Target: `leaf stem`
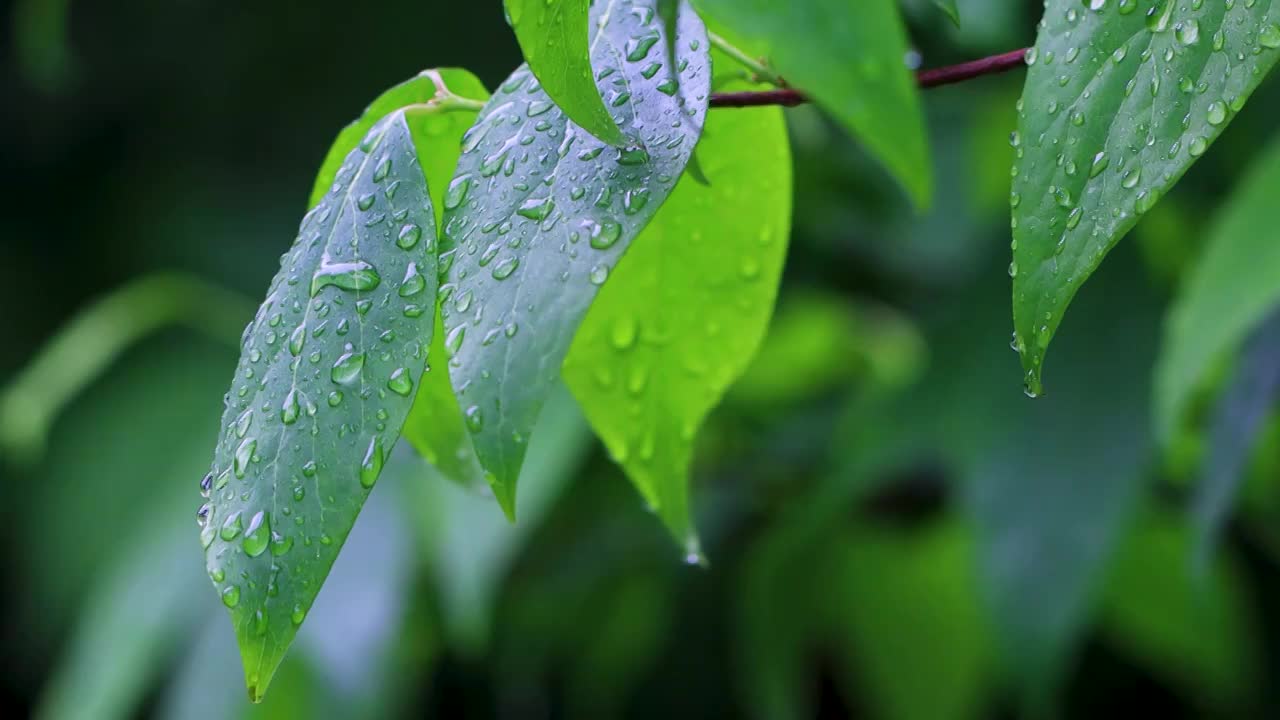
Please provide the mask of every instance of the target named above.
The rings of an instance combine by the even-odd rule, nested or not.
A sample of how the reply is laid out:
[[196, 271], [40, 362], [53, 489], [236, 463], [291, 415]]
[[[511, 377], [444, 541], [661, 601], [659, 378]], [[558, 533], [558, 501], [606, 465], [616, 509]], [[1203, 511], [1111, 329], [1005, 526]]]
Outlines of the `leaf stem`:
[[750, 70], [754, 75], [757, 82], [766, 82], [781, 88], [788, 86], [785, 81], [780, 75], [770, 69], [764, 62], [749, 55], [718, 34], [708, 31], [708, 38], [712, 46], [717, 48]]
[[53, 422], [66, 405], [110, 366], [125, 350], [154, 331], [175, 324], [183, 325], [238, 348], [241, 328], [254, 311], [252, 303], [239, 294], [184, 274], [163, 273], [140, 278], [102, 297], [79, 312], [67, 325], [60, 329], [6, 387], [0, 388], [0, 452], [18, 464], [38, 461]]
[[[958, 83], [979, 77], [1007, 72], [1025, 63], [1026, 47], [1017, 50], [950, 66], [921, 71], [917, 73], [917, 85], [924, 89]], [[771, 90], [722, 93], [713, 93], [710, 99], [710, 107], [740, 108], [775, 105], [790, 107], [808, 103], [810, 99], [799, 90], [784, 87]]]

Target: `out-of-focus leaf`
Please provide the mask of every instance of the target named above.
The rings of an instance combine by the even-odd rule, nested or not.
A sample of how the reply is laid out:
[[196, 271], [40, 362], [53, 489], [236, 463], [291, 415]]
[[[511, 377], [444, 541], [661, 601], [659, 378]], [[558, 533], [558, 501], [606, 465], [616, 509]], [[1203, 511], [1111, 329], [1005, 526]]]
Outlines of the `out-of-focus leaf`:
[[366, 107], [360, 117], [341, 130], [328, 151], [315, 180], [307, 208], [315, 207], [330, 192], [349, 153], [358, 147], [375, 125], [394, 112], [412, 106], [437, 107], [437, 111], [408, 114], [407, 119], [410, 132], [434, 205], [435, 216], [438, 223], [443, 212], [441, 198], [456, 166], [462, 134], [474, 123], [477, 111], [458, 106], [457, 100], [483, 101], [488, 99], [488, 92], [480, 81], [469, 71], [456, 68], [441, 68], [426, 71], [387, 90]]
[[1249, 334], [1280, 302], [1280, 211], [1276, 206], [1274, 188], [1280, 187], [1280, 142], [1273, 143], [1239, 184], [1235, 194], [1215, 222], [1202, 258], [1196, 263], [1182, 291], [1169, 312], [1159, 363], [1155, 371], [1156, 393], [1155, 418], [1160, 439], [1167, 443], [1186, 409], [1188, 401], [1211, 362], [1239, 346]]
[[905, 188], [919, 208], [930, 205], [932, 180], [924, 122], [914, 78], [904, 62], [907, 51], [906, 32], [895, 0], [811, 0], [807, 2], [777, 2], [773, 0], [695, 0], [696, 7], [717, 24], [729, 29], [752, 55], [766, 57], [789, 84], [802, 90], [862, 140]]
[[299, 234], [254, 321], [245, 331], [241, 360], [228, 399], [207, 491], [209, 495], [201, 536], [211, 577], [232, 617], [242, 652], [250, 698], [260, 699], [310, 607], [397, 438], [424, 367], [436, 286], [432, 205], [409, 125], [423, 110], [401, 110], [382, 120], [345, 162], [330, 194], [304, 218]]
[[192, 276], [172, 273], [144, 276], [103, 296], [76, 314], [0, 393], [0, 452], [22, 465], [36, 461], [43, 453], [49, 431], [62, 409], [103, 373], [121, 354], [147, 336], [168, 325], [179, 324], [233, 344], [239, 336], [241, 322], [252, 313], [252, 306], [241, 296]]
[[1209, 562], [1243, 479], [1246, 465], [1258, 434], [1280, 395], [1280, 312], [1272, 311], [1272, 317], [1255, 330], [1240, 358], [1234, 377], [1219, 400], [1213, 421], [1208, 433], [1208, 448], [1193, 507], [1196, 563], [1202, 568]]
[[[596, 74], [592, 67], [591, 57], [597, 44], [610, 44], [610, 35], [597, 32], [589, 41], [588, 21], [590, 1], [586, 0], [562, 0], [558, 2], [543, 0], [505, 0], [506, 12], [530, 70], [538, 79], [546, 93], [572, 122], [601, 140], [613, 145], [623, 146], [627, 141], [606, 107], [594, 80]], [[618, 44], [611, 52], [622, 53], [624, 48]], [[613, 12], [626, 12], [624, 8], [618, 7]]]
[[518, 524], [507, 523], [494, 509], [489, 498], [446, 481], [434, 468], [428, 468], [427, 477], [406, 487], [412, 508], [418, 514], [427, 552], [431, 557], [448, 633], [464, 652], [477, 654], [484, 650], [489, 638], [491, 617], [501, 582], [526, 542], [576, 472], [590, 445], [590, 431], [568, 392], [562, 389], [553, 393], [538, 423], [521, 476], [523, 517]]
[[933, 4], [941, 11], [958, 27], [960, 26], [960, 17], [959, 10], [957, 6], [956, 0], [932, 0]]
[[709, 412], [750, 363], [768, 327], [788, 246], [791, 210], [791, 162], [781, 109], [762, 108], [710, 116], [699, 151], [710, 185], [682, 181], [615, 271], [582, 323], [563, 366], [564, 378], [598, 435], [689, 556], [695, 562], [702, 554], [688, 503], [689, 466], [696, 434]]
[[884, 720], [918, 720], [978, 718], [987, 716], [986, 698], [994, 686], [995, 654], [976, 582], [972, 534], [953, 522], [905, 530], [856, 527], [839, 532], [818, 575], [825, 578], [813, 592], [843, 663], [844, 684], [852, 699], [864, 698], [873, 716]]
[[20, 0], [12, 5], [12, 40], [17, 62], [25, 79], [45, 92], [55, 92], [65, 89], [76, 68], [68, 37], [70, 6], [72, 0]]
[[1280, 29], [1269, 2], [1199, 3], [1165, 0], [1153, 3], [1120, 2], [1083, 4], [1077, 0], [1047, 0], [1036, 47], [1027, 54], [1029, 70], [1013, 141], [1016, 156], [1012, 195], [1014, 248], [1012, 265], [1015, 329], [1028, 392], [1038, 395], [1045, 352], [1075, 294], [1113, 246], [1215, 140], [1280, 57]]
[[[141, 700], [188, 627], [213, 606], [199, 571], [198, 551], [183, 539], [189, 537], [189, 515], [171, 511], [119, 555], [114, 567], [88, 596], [68, 650], [45, 690], [36, 717], [48, 720], [79, 718], [98, 720], [133, 717]], [[166, 508], [175, 511], [179, 504], [168, 501]]]
[[620, 149], [607, 146], [568, 122], [524, 66], [501, 85], [465, 138], [458, 170], [445, 199], [442, 305], [450, 373], [481, 464], [488, 474], [496, 498], [509, 516], [514, 513], [515, 484], [530, 434], [582, 317], [627, 247], [665, 201], [685, 167], [701, 132], [709, 96], [710, 69], [705, 27], [687, 4], [680, 4], [673, 56], [656, 10], [657, 0], [634, 0], [625, 10], [616, 3], [596, 3], [592, 8], [593, 27], [608, 39], [594, 44], [593, 61], [601, 87], [624, 132], [638, 137], [645, 146]]
[[[1150, 394], [1147, 381], [1154, 343], [1154, 301], [1131, 284], [1132, 254], [1098, 277], [1100, 293], [1082, 303], [1092, 322], [1087, 328], [1101, 347], [1124, 347], [1124, 352], [1100, 352], [1082, 346], [1064, 350], [1059, 392], [1034, 401], [1002, 392], [1004, 381], [971, 382], [962, 409], [988, 405], [1000, 409], [1000, 424], [982, 445], [969, 447], [964, 498], [977, 533], [983, 585], [1007, 659], [1030, 703], [1042, 707], [1052, 699], [1092, 610], [1102, 575], [1131, 516], [1144, 479], [1144, 463], [1151, 446], [1147, 432]], [[1003, 332], [983, 323], [979, 340], [996, 351]], [[1125, 313], [1108, 312], [1113, 303], [1124, 303]], [[1004, 396], [1009, 400], [993, 403], [991, 398]], [[964, 331], [977, 335], [977, 325]]]
[[1108, 641], [1150, 670], [1163, 674], [1171, 685], [1193, 693], [1204, 716], [1227, 717], [1249, 716], [1249, 703], [1257, 699], [1260, 666], [1256, 639], [1261, 631], [1256, 622], [1255, 609], [1249, 604], [1241, 578], [1229, 562], [1216, 563], [1206, 582], [1197, 581], [1188, 570], [1186, 559], [1195, 541], [1192, 529], [1172, 515], [1152, 512], [1145, 516], [1121, 547], [1106, 584], [1101, 613], [1101, 627]]

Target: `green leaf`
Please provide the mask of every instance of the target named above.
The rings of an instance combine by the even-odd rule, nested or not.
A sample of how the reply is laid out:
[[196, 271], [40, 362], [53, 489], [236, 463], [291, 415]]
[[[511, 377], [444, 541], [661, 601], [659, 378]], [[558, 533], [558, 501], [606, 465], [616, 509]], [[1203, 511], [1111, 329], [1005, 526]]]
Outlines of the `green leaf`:
[[485, 485], [484, 473], [479, 464], [443, 359], [446, 353], [441, 319], [437, 316], [428, 356], [434, 365], [428, 368], [422, 377], [418, 393], [404, 427], [403, 434], [407, 442], [446, 478], [465, 487], [481, 487]]
[[924, 122], [914, 78], [904, 62], [908, 48], [905, 28], [895, 0], [812, 0], [808, 2], [778, 2], [774, 0], [695, 0], [695, 4], [710, 20], [729, 29], [751, 55], [769, 58], [771, 64], [791, 85], [803, 91], [865, 143], [869, 149], [905, 187], [918, 207], [929, 206], [931, 198], [931, 170]]
[[1216, 219], [1204, 251], [1170, 310], [1158, 364], [1155, 371], [1156, 396], [1155, 413], [1158, 435], [1167, 444], [1187, 408], [1189, 398], [1212, 362], [1240, 346], [1246, 338], [1280, 302], [1280, 211], [1276, 205], [1274, 188], [1280, 187], [1280, 142], [1273, 143], [1238, 185], [1238, 189]]
[[212, 470], [209, 506], [201, 534], [211, 577], [232, 617], [243, 658], [250, 699], [260, 699], [314, 599], [398, 436], [424, 365], [436, 287], [432, 206], [409, 126], [424, 110], [401, 110], [387, 117], [348, 155], [330, 193], [303, 219], [298, 237], [243, 340], [242, 355], [227, 402]]
[[[530, 71], [537, 77], [546, 93], [571, 121], [604, 142], [619, 146], [625, 145], [627, 140], [610, 114], [593, 79], [596, 73], [592, 66], [588, 24], [589, 0], [561, 0], [555, 3], [544, 0], [505, 0], [505, 9]], [[604, 14], [625, 12], [623, 8], [613, 8], [614, 2], [610, 0]]]
[[563, 367], [564, 377], [599, 437], [693, 559], [701, 555], [688, 508], [688, 472], [697, 430], [728, 388], [747, 368], [761, 343], [771, 316], [789, 239], [791, 208], [791, 161], [785, 124], [780, 108], [764, 108], [712, 114], [698, 151], [710, 184], [684, 179], [617, 268], [583, 321]]
[[1049, 0], [1036, 47], [1028, 53], [1029, 71], [1013, 140], [1016, 158], [1011, 203], [1013, 207], [1013, 300], [1016, 337], [1029, 394], [1039, 394], [1044, 354], [1071, 300], [1113, 246], [1215, 140], [1280, 56], [1280, 28], [1271, 17], [1272, 2], [1209, 2], [1107, 3], [1095, 11], [1075, 0]]
[[421, 72], [416, 76], [389, 89], [380, 95], [367, 107], [359, 118], [344, 128], [332, 143], [314, 183], [308, 207], [314, 207], [329, 193], [341, 167], [351, 151], [356, 148], [374, 126], [393, 112], [414, 105], [435, 106], [444, 112], [417, 113], [410, 128], [418, 153], [418, 158], [436, 202], [435, 213], [438, 222], [443, 211], [439, 199], [455, 169], [461, 136], [474, 121], [476, 111], [466, 109], [466, 101], [487, 101], [488, 93], [479, 79], [467, 70], [455, 68], [442, 68]]
[[934, 5], [951, 19], [951, 20], [958, 28], [961, 22], [956, 0], [932, 0]]
[[526, 68], [520, 67], [499, 89], [466, 137], [456, 176], [447, 195], [441, 263], [447, 274], [441, 297], [451, 380], [465, 413], [476, 451], [501, 505], [510, 516], [514, 511], [515, 483], [533, 426], [584, 313], [623, 252], [666, 199], [687, 164], [704, 122], [709, 93], [710, 71], [705, 28], [686, 4], [680, 4], [675, 58], [669, 57], [664, 24], [653, 12], [658, 0], [637, 0], [632, 11], [606, 13], [599, 2], [593, 9], [593, 24], [604, 20], [592, 45], [603, 92], [616, 109], [624, 132], [641, 138], [645, 148], [612, 149], [569, 123]]

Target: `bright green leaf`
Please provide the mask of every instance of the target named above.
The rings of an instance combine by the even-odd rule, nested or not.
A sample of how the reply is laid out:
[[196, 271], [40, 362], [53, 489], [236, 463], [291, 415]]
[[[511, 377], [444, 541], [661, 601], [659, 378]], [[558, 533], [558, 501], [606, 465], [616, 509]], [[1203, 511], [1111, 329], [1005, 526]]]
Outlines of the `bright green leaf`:
[[768, 326], [786, 253], [791, 211], [791, 161], [785, 124], [780, 108], [764, 108], [712, 114], [698, 150], [709, 185], [684, 179], [617, 268], [583, 322], [564, 365], [564, 377], [595, 430], [634, 483], [693, 558], [700, 553], [688, 506], [688, 473], [696, 431], [730, 385], [750, 365]]
[[1029, 394], [1039, 394], [1044, 353], [1074, 295], [1118, 240], [1155, 204], [1219, 135], [1280, 56], [1280, 26], [1276, 25], [1271, 2], [1212, 2], [1106, 3], [1095, 11], [1075, 0], [1048, 0], [1036, 47], [1028, 53], [1029, 71], [1014, 136], [1015, 170], [1011, 200], [1013, 208], [1013, 299], [1016, 336]]
[[631, 11], [606, 13], [603, 2], [593, 8], [593, 21], [602, 20], [593, 55], [605, 96], [617, 110], [624, 132], [640, 137], [645, 147], [611, 148], [569, 123], [523, 66], [504, 83], [465, 138], [458, 172], [446, 195], [442, 268], [448, 271], [441, 298], [450, 374], [479, 458], [505, 511], [512, 515], [516, 480], [534, 422], [550, 388], [558, 381], [559, 369], [579, 322], [623, 252], [666, 199], [685, 168], [704, 122], [709, 93], [710, 71], [705, 28], [685, 3], [680, 6], [674, 58], [669, 57], [664, 25], [653, 12], [659, 0], [638, 0]]
[[699, 10], [746, 43], [745, 49], [754, 56], [765, 57], [789, 84], [803, 91], [863, 141], [869, 149], [905, 187], [919, 208], [930, 204], [932, 179], [924, 122], [914, 78], [904, 62], [908, 48], [906, 32], [895, 0], [811, 0], [807, 2], [778, 2], [774, 0], [694, 0]]
[[1156, 397], [1155, 417], [1160, 438], [1167, 443], [1186, 409], [1188, 401], [1211, 362], [1240, 346], [1248, 334], [1280, 303], [1280, 211], [1275, 202], [1275, 188], [1280, 187], [1280, 142], [1273, 143], [1247, 176], [1241, 180], [1236, 193], [1218, 217], [1209, 237], [1204, 254], [1192, 271], [1170, 311], [1156, 374]]
[[[505, 0], [506, 12], [530, 70], [538, 79], [546, 93], [571, 121], [598, 138], [612, 145], [625, 145], [627, 141], [605, 106], [595, 82], [591, 59], [593, 48], [588, 45], [589, 0]], [[604, 12], [625, 12], [621, 7]]]
[[956, 0], [932, 0], [934, 5], [951, 19], [951, 20], [958, 28], [960, 24], [960, 16]]
[[392, 113], [410, 106], [437, 106], [445, 112], [417, 113], [410, 118], [410, 130], [418, 152], [418, 158], [436, 202], [435, 214], [438, 221], [443, 210], [439, 200], [455, 168], [462, 134], [474, 122], [476, 111], [466, 109], [458, 100], [485, 101], [489, 94], [477, 77], [465, 69], [442, 68], [426, 71], [385, 91], [366, 108], [360, 117], [340, 131], [329, 150], [314, 183], [308, 207], [314, 207], [329, 193], [341, 167], [351, 151], [355, 149], [376, 124]]
[[250, 698], [260, 699], [314, 599], [398, 436], [423, 368], [431, 332], [436, 284], [432, 206], [409, 126], [423, 111], [399, 111], [382, 120], [347, 158], [330, 193], [303, 220], [297, 237], [243, 341], [242, 355], [227, 402], [209, 484], [209, 503], [201, 532], [209, 572], [232, 617], [242, 653]]

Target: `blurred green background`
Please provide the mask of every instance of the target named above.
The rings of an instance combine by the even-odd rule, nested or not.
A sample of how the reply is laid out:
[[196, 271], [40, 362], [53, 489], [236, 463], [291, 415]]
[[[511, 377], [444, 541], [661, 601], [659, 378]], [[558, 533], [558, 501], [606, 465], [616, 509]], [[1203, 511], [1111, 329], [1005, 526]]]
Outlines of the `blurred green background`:
[[[0, 634], [7, 659], [0, 683], [4, 706], [43, 718], [440, 717], [474, 718], [727, 717], [855, 717], [903, 719], [1118, 715], [1138, 706], [1155, 717], [1272, 717], [1280, 702], [1280, 539], [1279, 434], [1271, 421], [1245, 470], [1249, 482], [1219, 550], [1197, 570], [1187, 501], [1203, 469], [1214, 382], [1173, 448], [1159, 451], [1148, 436], [1151, 372], [1168, 303], [1200, 249], [1204, 228], [1274, 127], [1280, 88], [1266, 84], [1218, 144], [1120, 246], [1079, 297], [1055, 344], [1046, 398], [1027, 400], [1009, 340], [1009, 141], [1021, 71], [927, 93], [938, 190], [934, 209], [919, 216], [880, 168], [811, 107], [789, 111], [796, 166], [795, 228], [779, 307], [763, 352], [701, 436], [693, 497], [711, 567], [691, 569], [564, 395], [546, 410], [521, 486], [521, 524], [507, 525], [495, 503], [446, 483], [403, 444], [368, 504], [264, 705], [248, 706], [230, 624], [204, 574], [194, 515], [239, 337], [292, 238], [316, 170], [335, 133], [383, 89], [430, 66], [467, 66], [493, 87], [521, 60], [497, 0], [274, 3], [200, 0], [105, 3], [28, 0], [2, 5], [0, 264], [0, 385], [22, 384], [0, 412], [0, 471], [4, 476]], [[941, 65], [1031, 44], [1040, 1], [960, 0], [964, 26], [956, 29], [925, 0], [903, 1], [924, 66]]]

